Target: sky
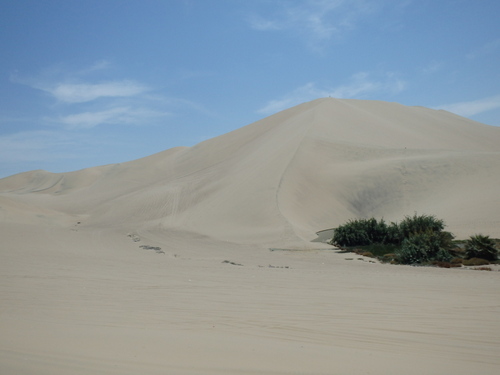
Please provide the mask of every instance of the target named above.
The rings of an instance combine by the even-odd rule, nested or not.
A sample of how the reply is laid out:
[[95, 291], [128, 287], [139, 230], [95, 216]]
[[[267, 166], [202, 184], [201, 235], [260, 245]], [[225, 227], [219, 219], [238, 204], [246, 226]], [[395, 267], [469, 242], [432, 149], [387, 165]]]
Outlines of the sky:
[[500, 126], [500, 0], [127, 0], [2, 0], [0, 9], [0, 178], [37, 168], [57, 173], [137, 159], [177, 146], [190, 146], [241, 127], [295, 105], [321, 97], [379, 100], [446, 110], [489, 125]]

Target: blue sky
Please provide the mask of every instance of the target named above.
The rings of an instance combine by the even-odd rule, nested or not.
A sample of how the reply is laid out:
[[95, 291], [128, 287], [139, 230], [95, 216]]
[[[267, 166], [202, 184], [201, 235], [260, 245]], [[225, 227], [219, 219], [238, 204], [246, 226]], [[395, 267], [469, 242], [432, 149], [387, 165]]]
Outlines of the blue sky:
[[3, 0], [0, 4], [0, 177], [34, 169], [62, 172], [131, 160], [177, 146], [189, 146], [238, 128], [299, 103], [327, 96], [346, 98], [382, 100], [449, 110], [482, 123], [500, 126], [500, 2], [495, 0], [136, 0]]

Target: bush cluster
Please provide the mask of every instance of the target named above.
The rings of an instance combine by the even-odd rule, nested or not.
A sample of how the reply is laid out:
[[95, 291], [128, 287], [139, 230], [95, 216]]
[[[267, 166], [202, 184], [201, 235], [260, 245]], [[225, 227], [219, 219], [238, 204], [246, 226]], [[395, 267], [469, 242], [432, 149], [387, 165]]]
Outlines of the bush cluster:
[[402, 244], [396, 253], [397, 253], [399, 261], [404, 264], [409, 264], [429, 262], [434, 260], [444, 262], [449, 262], [453, 257], [450, 253], [451, 248], [453, 247], [452, 243], [453, 237], [449, 232], [427, 230], [424, 232], [419, 232], [411, 233], [404, 239]]
[[445, 227], [444, 221], [435, 217], [431, 215], [419, 215], [415, 213], [413, 216], [406, 216], [401, 222], [398, 226], [400, 235], [400, 238], [405, 239], [410, 237], [416, 234], [427, 233], [439, 233], [443, 231]]
[[382, 218], [379, 222], [374, 217], [369, 219], [354, 219], [335, 229], [332, 242], [341, 246], [361, 246], [375, 244], [380, 244], [399, 243], [399, 231], [396, 224], [392, 223], [388, 225]]
[[470, 237], [470, 239], [466, 242], [465, 246], [465, 250], [466, 258], [469, 259], [477, 258], [484, 259], [490, 261], [496, 261], [498, 252], [495, 246], [495, 242], [487, 236], [479, 234], [477, 234]]
[[399, 224], [392, 222], [388, 224], [382, 219], [378, 221], [374, 218], [366, 219], [353, 219], [335, 229], [333, 238], [330, 243], [341, 248], [348, 248], [363, 247], [354, 251], [360, 254], [367, 251], [378, 256], [380, 260], [404, 264], [417, 264], [426, 263], [449, 267], [456, 267], [462, 265], [482, 265], [497, 260], [498, 254], [495, 241], [487, 236], [479, 234], [474, 235], [465, 241], [465, 261], [457, 257], [457, 252], [464, 251], [454, 247], [453, 236], [450, 232], [444, 231], [445, 226], [444, 221], [431, 215], [419, 215], [415, 213], [413, 216], [406, 216]]
[[449, 251], [451, 250], [453, 237], [451, 233], [444, 231], [445, 226], [444, 221], [430, 215], [419, 215], [415, 213], [413, 216], [406, 216], [399, 224], [392, 222], [388, 224], [382, 219], [378, 221], [374, 218], [351, 220], [345, 224], [336, 228], [331, 244], [342, 247], [364, 246], [376, 244], [391, 245], [396, 245], [395, 255], [400, 263], [411, 264], [435, 261], [448, 262], [453, 258]]

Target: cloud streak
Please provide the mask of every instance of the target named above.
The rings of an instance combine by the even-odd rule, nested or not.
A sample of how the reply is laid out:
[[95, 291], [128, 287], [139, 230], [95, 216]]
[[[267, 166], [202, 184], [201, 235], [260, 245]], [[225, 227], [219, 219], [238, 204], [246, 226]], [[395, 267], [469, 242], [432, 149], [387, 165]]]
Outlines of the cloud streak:
[[351, 77], [351, 81], [346, 84], [331, 88], [319, 88], [314, 82], [310, 82], [284, 95], [282, 98], [270, 101], [263, 107], [256, 111], [264, 115], [272, 114], [298, 104], [318, 98], [330, 96], [336, 98], [359, 98], [377, 92], [384, 92], [394, 94], [398, 93], [405, 89], [406, 83], [402, 80], [397, 78], [391, 73], [387, 74], [384, 80], [380, 80], [372, 79], [368, 73], [364, 72], [359, 72]]
[[344, 32], [353, 29], [359, 18], [371, 13], [375, 11], [376, 7], [371, 3], [361, 0], [306, 0], [308, 1], [290, 2], [285, 2], [275, 17], [266, 17], [254, 14], [247, 19], [251, 28], [261, 31], [290, 31], [299, 34], [308, 39], [312, 47], [319, 42], [328, 40], [335, 36], [339, 36]]
[[170, 113], [166, 112], [157, 111], [145, 108], [117, 107], [100, 111], [90, 111], [78, 113], [60, 117], [58, 121], [70, 129], [86, 129], [95, 127], [99, 125], [109, 124], [134, 125], [138, 125], [150, 120], [156, 120], [170, 115]]
[[472, 101], [455, 103], [442, 105], [433, 108], [436, 109], [442, 109], [456, 114], [462, 116], [467, 117], [476, 115], [481, 113], [500, 108], [500, 95], [495, 95], [497, 96], [488, 97]]
[[133, 81], [126, 80], [122, 81], [116, 81], [93, 84], [85, 83], [79, 83], [75, 84], [71, 83], [59, 83], [52, 86], [43, 86], [35, 87], [50, 94], [59, 101], [67, 103], [82, 103], [92, 101], [101, 98], [126, 97], [135, 96], [147, 91], [148, 87]]
[[20, 132], [13, 134], [0, 136], [0, 161], [8, 160], [18, 162], [26, 162], [55, 160], [61, 157], [61, 154], [67, 155], [70, 149], [74, 148], [77, 143], [75, 139], [58, 131], [36, 130], [38, 131], [30, 131]]
[[48, 123], [62, 125], [66, 130], [89, 129], [102, 125], [147, 125], [156, 123], [163, 118], [172, 115], [163, 109], [173, 100], [157, 93], [150, 87], [137, 81], [128, 79], [93, 82], [93, 73], [108, 69], [110, 65], [108, 61], [102, 60], [82, 69], [71, 72], [58, 66], [46, 70], [46, 73], [34, 78], [11, 77], [12, 82], [22, 84], [46, 93], [57, 102], [57, 106], [47, 106], [46, 111], [51, 113], [38, 120], [42, 123]]
[[432, 60], [428, 65], [421, 69], [421, 73], [425, 75], [430, 75], [439, 72], [444, 67], [444, 63], [443, 62]]

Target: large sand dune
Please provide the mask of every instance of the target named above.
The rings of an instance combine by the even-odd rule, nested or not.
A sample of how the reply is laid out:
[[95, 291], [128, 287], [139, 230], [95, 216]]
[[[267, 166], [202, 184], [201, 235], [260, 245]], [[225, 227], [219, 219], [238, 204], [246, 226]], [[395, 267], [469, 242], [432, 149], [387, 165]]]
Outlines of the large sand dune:
[[351, 218], [376, 216], [395, 221], [415, 212], [433, 214], [445, 220], [450, 230], [461, 239], [478, 232], [500, 238], [500, 130], [447, 112], [383, 102], [323, 98], [297, 106], [191, 148], [174, 148], [139, 160], [59, 174], [42, 171], [27, 172], [0, 180], [0, 228], [2, 239], [0, 266], [0, 372], [8, 374], [292, 374], [496, 374], [500, 369], [500, 298], [498, 292], [500, 273], [382, 265], [354, 259], [350, 261], [321, 244], [311, 242], [319, 230], [336, 226]]

